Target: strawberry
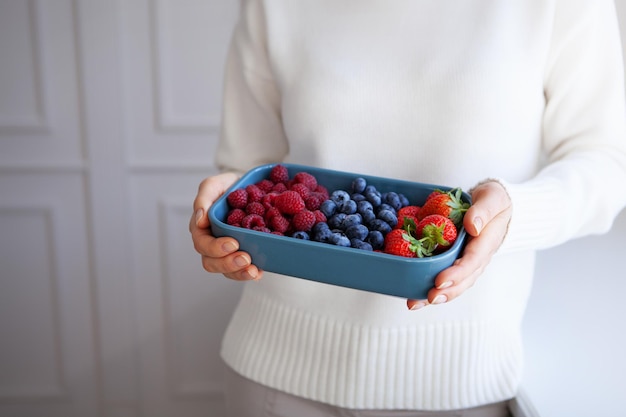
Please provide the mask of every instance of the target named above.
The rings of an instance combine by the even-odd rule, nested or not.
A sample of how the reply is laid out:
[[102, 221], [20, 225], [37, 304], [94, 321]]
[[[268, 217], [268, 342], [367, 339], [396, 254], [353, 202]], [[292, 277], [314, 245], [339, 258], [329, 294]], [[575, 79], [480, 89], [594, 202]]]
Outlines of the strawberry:
[[397, 217], [398, 217], [398, 223], [396, 224], [396, 228], [403, 228], [405, 223], [405, 219], [411, 218], [416, 224], [418, 222], [417, 215], [421, 207], [413, 205], [408, 205], [410, 206], [405, 206], [399, 209]]
[[410, 232], [404, 229], [392, 229], [385, 237], [383, 251], [384, 253], [411, 258], [431, 256], [431, 254], [428, 248], [424, 246], [423, 242], [412, 236]]
[[420, 221], [429, 215], [434, 214], [439, 214], [444, 216], [450, 218], [456, 227], [460, 227], [462, 223], [463, 217], [470, 205], [469, 203], [462, 201], [462, 191], [459, 187], [448, 191], [435, 190], [433, 193], [431, 193], [420, 209], [417, 217]]
[[425, 217], [417, 224], [415, 232], [429, 249], [436, 253], [442, 252], [451, 246], [456, 241], [457, 235], [457, 229], [451, 219], [443, 215], [433, 214]]

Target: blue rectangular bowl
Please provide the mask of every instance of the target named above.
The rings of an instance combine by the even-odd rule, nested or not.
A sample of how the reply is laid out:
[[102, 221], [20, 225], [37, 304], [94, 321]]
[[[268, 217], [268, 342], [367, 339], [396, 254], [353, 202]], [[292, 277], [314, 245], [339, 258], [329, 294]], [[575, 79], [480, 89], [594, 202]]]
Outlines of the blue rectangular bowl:
[[[459, 256], [467, 238], [466, 232], [462, 227], [455, 243], [445, 252], [428, 258], [406, 258], [388, 254], [338, 246], [265, 233], [226, 224], [225, 220], [229, 209], [226, 197], [230, 191], [250, 185], [268, 177], [271, 170], [276, 164], [258, 166], [245, 174], [235, 184], [210, 207], [209, 214], [212, 233], [216, 236], [230, 236], [239, 241], [240, 249], [250, 254], [253, 263], [260, 269], [299, 278], [361, 290], [412, 299], [425, 299], [438, 273], [451, 265]], [[389, 179], [362, 174], [338, 171], [293, 164], [281, 164], [287, 167], [291, 178], [298, 172], [305, 171], [315, 176], [319, 182], [331, 192], [338, 189], [350, 190], [353, 179], [362, 177], [381, 192], [392, 191], [404, 194], [412, 204], [421, 206], [431, 192], [436, 189], [447, 191], [453, 187]], [[468, 193], [463, 193], [464, 201], [471, 202]]]

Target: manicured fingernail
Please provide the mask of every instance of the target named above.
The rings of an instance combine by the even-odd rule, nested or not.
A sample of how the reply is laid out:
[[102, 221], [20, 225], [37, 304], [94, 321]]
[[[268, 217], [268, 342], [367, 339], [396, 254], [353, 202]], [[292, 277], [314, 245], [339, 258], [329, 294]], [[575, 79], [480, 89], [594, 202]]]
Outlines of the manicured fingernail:
[[204, 211], [202, 208], [198, 208], [200, 209], [196, 210], [195, 214], [196, 226], [202, 218], [204, 213]]
[[418, 310], [426, 306], [427, 304], [421, 301], [416, 303], [409, 309], [412, 311]]
[[431, 304], [439, 304], [444, 303], [447, 301], [447, 297], [445, 295], [441, 294], [440, 294], [433, 300]]
[[243, 267], [248, 265], [249, 263], [248, 259], [246, 257], [242, 256], [237, 256], [234, 261], [237, 266], [239, 267]]
[[228, 241], [222, 245], [222, 249], [226, 254], [234, 252], [237, 248], [232, 242]]
[[481, 218], [480, 217], [476, 217], [473, 221], [473, 226], [475, 227], [476, 233], [480, 233], [482, 229], [483, 225], [483, 222]]
[[257, 275], [256, 272], [246, 270], [244, 273], [249, 280], [255, 280], [257, 279]]
[[435, 288], [440, 289], [445, 289], [450, 287], [454, 283], [451, 281], [447, 281]]

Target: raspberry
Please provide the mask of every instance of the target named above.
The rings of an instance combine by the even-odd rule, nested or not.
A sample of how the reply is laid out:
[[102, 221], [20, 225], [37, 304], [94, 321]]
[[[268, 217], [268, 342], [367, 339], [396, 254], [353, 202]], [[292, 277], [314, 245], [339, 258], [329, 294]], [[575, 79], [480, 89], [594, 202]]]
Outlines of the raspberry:
[[271, 233], [271, 230], [269, 228], [261, 226], [256, 226], [251, 229], [257, 231], [258, 231], [266, 233]]
[[324, 186], [318, 183], [318, 184], [315, 190], [316, 193], [319, 193], [323, 195], [325, 200], [328, 199], [330, 195], [328, 189]]
[[306, 208], [312, 211], [318, 210], [323, 202], [325, 201], [325, 197], [321, 194], [316, 192], [312, 192], [307, 196], [305, 198], [305, 202]]
[[238, 189], [229, 193], [227, 197], [227, 201], [229, 205], [233, 208], [237, 208], [244, 209], [248, 203], [248, 194], [245, 189]]
[[290, 223], [284, 216], [278, 214], [268, 219], [268, 225], [271, 230], [282, 233], [283, 234], [289, 229]]
[[267, 210], [264, 217], [267, 224], [272, 217], [279, 215], [282, 216], [282, 215], [279, 210], [275, 207], [271, 207], [267, 209]]
[[314, 213], [308, 210], [304, 209], [293, 215], [292, 224], [296, 231], [310, 231], [313, 226], [315, 225], [316, 221], [316, 217]]
[[264, 191], [254, 184], [249, 184], [245, 189], [248, 195], [248, 202], [260, 202], [265, 193]]
[[299, 172], [295, 174], [293, 179], [295, 183], [301, 183], [305, 185], [306, 185], [309, 190], [314, 191], [316, 190], [318, 184], [317, 180], [312, 174], [305, 172]]
[[327, 222], [327, 219], [323, 212], [320, 210], [316, 210], [313, 212], [316, 218], [316, 224], [321, 222], [323, 223]]
[[266, 211], [265, 207], [259, 202], [250, 202], [246, 207], [246, 214], [257, 214], [261, 216], [265, 215]]
[[270, 172], [269, 176], [269, 180], [276, 184], [279, 183], [285, 183], [289, 180], [289, 176], [288, 171], [286, 167], [282, 165], [275, 165]]
[[242, 219], [241, 226], [244, 228], [248, 229], [252, 229], [256, 227], [265, 227], [266, 225], [264, 219], [260, 215], [256, 214], [248, 214]]
[[304, 200], [311, 192], [311, 191], [305, 184], [301, 183], [296, 183], [291, 186], [290, 190], [298, 192]]
[[263, 179], [255, 184], [256, 186], [266, 193], [270, 192], [275, 184], [270, 180], [268, 179]]
[[274, 207], [274, 200], [277, 195], [280, 193], [274, 192], [273, 191], [268, 193], [262, 197], [261, 202], [266, 209], [268, 209]]
[[272, 189], [272, 192], [281, 193], [287, 190], [287, 186], [283, 183], [276, 183]]
[[281, 213], [286, 214], [295, 214], [304, 209], [305, 205], [304, 201], [298, 193], [294, 191], [287, 190], [276, 197], [274, 201], [275, 203], [275, 207], [278, 208]]
[[241, 209], [237, 208], [230, 211], [227, 217], [226, 222], [228, 225], [238, 226], [242, 225], [241, 224], [242, 219], [246, 216], [246, 213]]

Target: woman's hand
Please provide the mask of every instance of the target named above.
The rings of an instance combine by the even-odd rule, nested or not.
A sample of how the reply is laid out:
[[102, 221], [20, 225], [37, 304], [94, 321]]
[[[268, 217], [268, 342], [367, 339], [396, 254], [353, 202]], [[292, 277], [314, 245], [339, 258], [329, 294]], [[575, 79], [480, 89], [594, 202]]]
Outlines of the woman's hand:
[[211, 234], [209, 219], [207, 214], [210, 207], [238, 178], [236, 174], [226, 173], [207, 178], [200, 183], [198, 192], [193, 205], [194, 212], [190, 220], [189, 229], [191, 233], [195, 249], [202, 257], [202, 265], [205, 270], [212, 273], [221, 273], [230, 279], [243, 281], [261, 279], [262, 271], [252, 264], [250, 255], [245, 252], [239, 251], [239, 242], [231, 237], [224, 237], [216, 238]]
[[473, 285], [489, 263], [492, 257], [500, 246], [506, 234], [511, 216], [512, 208], [511, 201], [504, 187], [496, 181], [486, 181], [473, 188], [471, 192], [473, 203], [464, 216], [464, 227], [470, 236], [462, 255], [452, 266], [439, 273], [435, 280], [435, 286], [429, 291], [427, 300], [407, 300], [408, 309], [415, 310], [430, 304], [438, 304], [453, 300]]

